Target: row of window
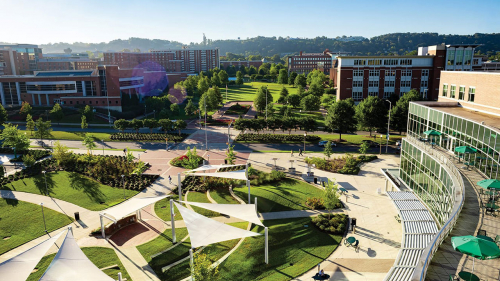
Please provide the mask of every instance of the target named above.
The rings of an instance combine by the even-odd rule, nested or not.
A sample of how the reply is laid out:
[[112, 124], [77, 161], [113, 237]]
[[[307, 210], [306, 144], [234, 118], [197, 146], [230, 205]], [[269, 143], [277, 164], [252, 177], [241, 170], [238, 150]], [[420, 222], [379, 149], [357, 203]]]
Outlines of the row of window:
[[[401, 70], [401, 76], [410, 77], [412, 76], [412, 70]], [[364, 71], [362, 70], [353, 70], [353, 76], [356, 77], [363, 76]], [[380, 70], [369, 70], [369, 76], [380, 76]], [[385, 74], [386, 77], [391, 76], [395, 76], [397, 71], [393, 70], [387, 70], [386, 69]], [[425, 69], [421, 70], [421, 76], [424, 77], [428, 77], [429, 75], [429, 71], [428, 69]]]
[[[363, 81], [359, 80], [353, 80], [352, 87], [354, 88], [359, 87], [363, 87]], [[385, 81], [384, 82], [384, 86], [387, 87], [395, 87], [395, 81], [393, 80], [387, 80]], [[405, 88], [411, 87], [411, 81], [400, 81], [400, 87]], [[379, 87], [379, 81], [377, 80], [375, 81], [368, 81], [368, 87]], [[428, 81], [421, 80], [421, 87], [428, 87]]]
[[385, 60], [379, 59], [355, 59], [354, 61], [354, 65], [412, 65], [412, 59], [383, 59]]
[[[448, 96], [448, 84], [443, 84], [442, 95], [444, 97], [455, 98], [456, 94], [456, 85], [450, 85], [450, 90]], [[474, 102], [475, 96], [475, 87], [471, 86], [469, 86], [467, 100], [469, 102]], [[458, 95], [458, 99], [460, 100], [464, 100], [465, 98], [465, 86], [459, 86]]]

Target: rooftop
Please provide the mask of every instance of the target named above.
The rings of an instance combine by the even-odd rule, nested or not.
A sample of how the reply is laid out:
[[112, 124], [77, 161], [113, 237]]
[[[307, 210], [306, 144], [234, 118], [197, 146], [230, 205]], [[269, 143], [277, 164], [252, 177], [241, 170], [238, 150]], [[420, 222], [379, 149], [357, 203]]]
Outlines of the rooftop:
[[346, 58], [344, 59], [352, 58], [356, 58], [375, 59], [387, 58], [390, 59], [397, 59], [401, 58], [405, 59], [412, 58], [420, 58], [425, 59], [423, 58], [435, 57], [432, 55], [425, 55], [417, 56], [419, 55], [405, 56], [404, 55], [398, 56], [351, 56], [339, 55], [341, 56], [337, 56], [337, 58]]
[[88, 71], [55, 71], [39, 72], [35, 73], [35, 76], [38, 77], [51, 77], [70, 76], [92, 76], [93, 72], [92, 70]]

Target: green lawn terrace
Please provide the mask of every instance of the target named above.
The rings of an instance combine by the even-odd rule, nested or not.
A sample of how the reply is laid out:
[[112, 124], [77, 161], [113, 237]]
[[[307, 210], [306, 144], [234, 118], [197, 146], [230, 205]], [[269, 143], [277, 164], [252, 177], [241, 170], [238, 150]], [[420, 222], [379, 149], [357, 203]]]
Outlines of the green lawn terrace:
[[256, 94], [258, 90], [261, 86], [266, 86], [273, 97], [273, 101], [276, 102], [278, 101], [282, 87], [287, 88], [289, 94], [293, 94], [297, 92], [297, 88], [292, 86], [288, 85], [279, 84], [271, 82], [247, 82], [240, 86], [232, 86], [228, 87], [227, 94], [227, 101], [226, 98], [226, 90], [221, 87], [221, 93], [223, 96], [224, 102], [231, 101], [254, 101]]
[[2, 239], [0, 243], [0, 255], [36, 238], [46, 235], [44, 223], [44, 215], [45, 217], [46, 229], [49, 233], [65, 226], [73, 222], [73, 218], [45, 207], [42, 214], [42, 207], [41, 205], [20, 201], [13, 199], [0, 199], [0, 238]]

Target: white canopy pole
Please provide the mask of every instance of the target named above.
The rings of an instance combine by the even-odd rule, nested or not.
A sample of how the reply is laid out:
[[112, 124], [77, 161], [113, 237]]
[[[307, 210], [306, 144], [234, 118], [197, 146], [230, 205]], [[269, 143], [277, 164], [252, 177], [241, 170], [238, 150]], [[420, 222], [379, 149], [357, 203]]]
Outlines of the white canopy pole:
[[248, 194], [248, 204], [251, 204], [251, 200], [250, 187], [250, 180], [247, 180]]
[[100, 214], [101, 229], [102, 238], [105, 239], [105, 229], [103, 220], [103, 216], [101, 215]]
[[255, 210], [256, 214], [258, 215], [257, 201], [257, 197], [254, 198]]
[[170, 205], [171, 221], [172, 235], [173, 243], [176, 243], [175, 224], [174, 215], [174, 210], [173, 199], [170, 199]]
[[181, 173], [178, 173], [178, 190], [179, 200], [182, 200], [182, 196], [181, 181]]
[[267, 264], [269, 263], [268, 250], [268, 227], [265, 227], [265, 263]]
[[191, 276], [193, 281], [195, 280], [194, 275], [194, 265], [193, 250], [191, 247], [189, 251], [190, 257], [190, 262]]
[[118, 281], [122, 281], [122, 275], [120, 271], [118, 274]]

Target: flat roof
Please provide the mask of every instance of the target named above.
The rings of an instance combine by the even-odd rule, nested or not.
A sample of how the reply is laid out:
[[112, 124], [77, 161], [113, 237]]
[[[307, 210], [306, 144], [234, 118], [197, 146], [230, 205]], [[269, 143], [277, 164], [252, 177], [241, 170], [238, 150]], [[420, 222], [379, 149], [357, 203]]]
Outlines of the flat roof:
[[39, 72], [34, 75], [37, 77], [50, 77], [73, 76], [92, 76], [93, 70], [89, 70], [91, 71], [65, 71], [45, 72]]
[[464, 108], [460, 106], [458, 102], [415, 102], [415, 103], [430, 107], [438, 111], [444, 112], [450, 114], [473, 121], [480, 123], [485, 122], [482, 124], [499, 132], [500, 134], [500, 116], [495, 115]]
[[405, 56], [344, 56], [340, 55], [342, 56], [337, 56], [337, 58], [360, 58], [371, 59], [390, 58], [394, 59], [405, 58], [425, 58], [434, 57], [434, 55], [425, 55], [417, 56], [419, 55]]

